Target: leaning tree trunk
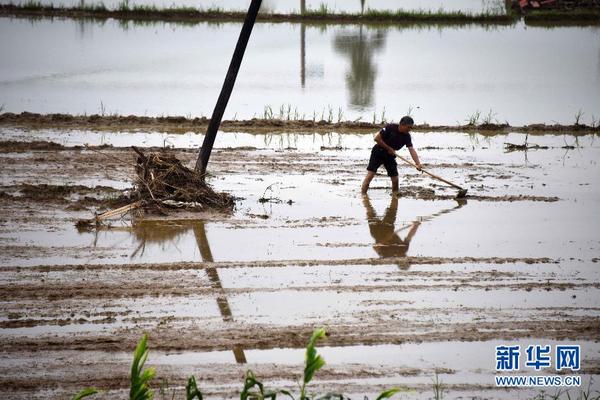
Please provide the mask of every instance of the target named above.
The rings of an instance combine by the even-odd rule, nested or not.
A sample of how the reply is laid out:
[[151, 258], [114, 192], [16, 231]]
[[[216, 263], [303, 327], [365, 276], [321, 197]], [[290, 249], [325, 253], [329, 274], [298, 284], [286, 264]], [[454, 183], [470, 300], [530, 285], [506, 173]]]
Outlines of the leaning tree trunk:
[[242, 60], [261, 4], [262, 0], [252, 0], [233, 54], [226, 77], [209, 123], [199, 156], [196, 163], [195, 170], [200, 173], [204, 178], [207, 166], [217, 133], [219, 127], [226, 107], [233, 89]]

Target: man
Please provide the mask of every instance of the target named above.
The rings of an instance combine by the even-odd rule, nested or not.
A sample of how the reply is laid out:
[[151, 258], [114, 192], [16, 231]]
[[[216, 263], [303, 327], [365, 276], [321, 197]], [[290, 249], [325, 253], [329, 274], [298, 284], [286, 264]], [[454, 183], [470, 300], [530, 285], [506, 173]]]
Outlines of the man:
[[376, 135], [374, 139], [376, 143], [372, 149], [369, 163], [367, 168], [368, 172], [362, 184], [361, 190], [363, 194], [367, 193], [370, 183], [374, 177], [379, 167], [383, 164], [392, 182], [392, 192], [398, 193], [398, 175], [397, 164], [395, 158], [395, 151], [400, 149], [405, 146], [408, 148], [409, 152], [419, 171], [421, 170], [421, 165], [417, 154], [413, 147], [410, 132], [414, 124], [413, 119], [409, 116], [403, 116], [399, 124], [388, 124]]

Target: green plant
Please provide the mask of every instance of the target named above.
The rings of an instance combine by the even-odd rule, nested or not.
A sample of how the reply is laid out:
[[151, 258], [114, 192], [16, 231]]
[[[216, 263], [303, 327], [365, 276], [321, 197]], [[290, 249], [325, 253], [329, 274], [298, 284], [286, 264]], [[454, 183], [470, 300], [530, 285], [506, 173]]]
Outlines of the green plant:
[[330, 12], [330, 11], [327, 4], [323, 3], [321, 3], [320, 2], [319, 7], [315, 12], [315, 14], [325, 16], [331, 13]]
[[435, 375], [433, 381], [433, 388], [434, 398], [435, 400], [439, 400], [443, 399], [444, 389], [444, 385], [442, 381], [439, 378], [437, 371], [435, 371]]
[[333, 121], [334, 111], [332, 106], [328, 104], [328, 115], [327, 122], [330, 123]]
[[82, 390], [77, 394], [73, 397], [73, 400], [79, 400], [92, 395], [99, 393], [99, 392], [97, 389], [93, 388], [86, 388]]
[[469, 115], [466, 120], [468, 126], [474, 126], [478, 125], [478, 124], [481, 114], [482, 113], [478, 110], [476, 110], [473, 114]]
[[270, 105], [264, 106], [263, 119], [267, 120], [268, 119], [272, 119], [274, 118], [273, 111]]
[[574, 400], [600, 400], [600, 391], [596, 390], [592, 391], [591, 387], [593, 383], [593, 378], [589, 378], [588, 387], [576, 389], [576, 393], [572, 393], [572, 389], [559, 388], [554, 394], [547, 393], [543, 390], [530, 400], [559, 400], [563, 399]]
[[338, 110], [338, 115], [337, 122], [340, 123], [342, 122], [343, 118], [343, 112], [342, 107], [339, 107]]
[[[155, 368], [144, 369], [144, 365], [148, 357], [147, 337], [145, 333], [135, 348], [131, 371], [130, 400], [151, 400], [154, 394], [148, 385], [155, 375]], [[298, 400], [310, 400], [306, 389], [316, 373], [325, 365], [325, 361], [318, 353], [316, 347], [317, 341], [325, 337], [327, 332], [322, 328], [318, 328], [313, 332], [306, 348], [305, 357], [305, 364], [303, 374], [303, 382], [300, 388], [300, 394]], [[258, 380], [253, 371], [248, 370], [245, 376], [243, 389], [240, 395], [240, 400], [276, 400], [278, 394], [282, 394], [293, 400], [296, 399], [290, 391], [282, 389], [267, 390], [262, 382]], [[186, 400], [203, 400], [203, 396], [197, 385], [195, 377], [191, 375], [185, 388], [186, 394]], [[381, 393], [375, 400], [382, 400], [390, 398], [395, 394], [402, 391], [407, 391], [407, 389], [394, 387]], [[78, 400], [100, 392], [94, 388], [86, 388], [79, 392], [72, 400]], [[334, 393], [328, 393], [315, 399], [320, 400], [335, 399], [342, 400], [349, 399], [342, 394]], [[159, 393], [164, 397], [168, 383], [163, 379]]]
[[186, 386], [186, 400], [192, 400], [196, 399], [199, 400], [203, 400], [203, 397], [200, 390], [198, 389], [195, 378], [196, 377], [192, 376], [188, 379], [188, 382]]
[[[487, 125], [494, 123], [491, 121], [495, 120], [496, 113], [492, 113], [494, 112], [490, 109], [489, 111], [483, 119], [483, 123]], [[496, 121], [497, 123], [497, 120]]]
[[130, 400], [151, 400], [153, 397], [153, 392], [148, 385], [155, 375], [155, 368], [148, 368], [144, 370], [144, 365], [148, 357], [147, 340], [147, 336], [145, 333], [134, 351], [134, 359], [131, 368], [131, 377]]
[[584, 114], [585, 114], [580, 108], [575, 115], [575, 125], [580, 125], [580, 121]]
[[402, 391], [402, 389], [398, 388], [394, 388], [390, 389], [381, 393], [376, 399], [377, 400], [381, 400], [385, 399], [390, 398], [395, 394]]
[[282, 389], [276, 390], [265, 390], [263, 383], [257, 380], [254, 374], [251, 370], [247, 370], [244, 383], [244, 387], [240, 395], [240, 399], [243, 400], [251, 399], [254, 400], [261, 400], [268, 399], [275, 400], [279, 392], [288, 396], [293, 400], [294, 398], [291, 393], [287, 391]]
[[118, 4], [117, 8], [120, 12], [121, 11], [125, 12], [130, 10], [129, 1], [130, 0], [123, 0]]
[[303, 384], [301, 388], [300, 400], [306, 400], [306, 387], [313, 377], [315, 373], [325, 365], [324, 359], [318, 354], [315, 346], [317, 340], [325, 337], [325, 331], [322, 327], [314, 331], [307, 346], [305, 356], [305, 364]]

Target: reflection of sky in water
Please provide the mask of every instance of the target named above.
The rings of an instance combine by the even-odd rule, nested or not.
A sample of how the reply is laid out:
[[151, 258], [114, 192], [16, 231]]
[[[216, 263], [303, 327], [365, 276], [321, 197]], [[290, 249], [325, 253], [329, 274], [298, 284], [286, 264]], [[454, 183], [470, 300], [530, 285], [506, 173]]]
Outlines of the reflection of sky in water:
[[[461, 123], [477, 109], [501, 122], [508, 121], [513, 124], [556, 121], [570, 124], [580, 108], [584, 113], [583, 121], [589, 123], [594, 112], [600, 108], [599, 32], [597, 28], [534, 28], [519, 24], [507, 27], [383, 28], [340, 26], [315, 27], [298, 24], [276, 24], [259, 23], [255, 27], [225, 118], [243, 118], [262, 117], [268, 104], [275, 116], [336, 119], [380, 120], [385, 108], [385, 117], [396, 119], [412, 107], [417, 122], [452, 124]], [[237, 23], [185, 26], [161, 23], [144, 26], [118, 22], [90, 23], [67, 20], [58, 22], [1, 19], [0, 24], [0, 50], [5, 55], [0, 61], [0, 101], [7, 111], [86, 113], [113, 113], [145, 115], [211, 115], [240, 27]], [[280, 111], [280, 106], [288, 104], [291, 110]], [[19, 46], [14, 46], [14, 38], [19, 38]]]
[[[503, 0], [351, 0], [262, 0], [262, 11], [282, 13], [289, 12], [299, 12], [304, 2], [306, 9], [319, 9], [322, 4], [326, 5], [328, 10], [340, 12], [359, 12], [363, 9], [380, 9], [430, 10], [437, 11], [441, 9], [448, 11], [478, 12], [487, 11], [504, 12]], [[159, 7], [185, 6], [208, 9], [216, 7], [227, 10], [246, 10], [250, 0], [130, 0], [129, 5], [155, 5]], [[70, 6], [75, 5], [100, 3], [100, 1], [64, 0], [41, 0], [41, 3], [48, 4], [52, 3], [56, 5], [61, 4]], [[104, 0], [101, 2], [110, 8], [116, 8], [122, 0]], [[12, 0], [16, 4], [24, 4], [29, 0]]]

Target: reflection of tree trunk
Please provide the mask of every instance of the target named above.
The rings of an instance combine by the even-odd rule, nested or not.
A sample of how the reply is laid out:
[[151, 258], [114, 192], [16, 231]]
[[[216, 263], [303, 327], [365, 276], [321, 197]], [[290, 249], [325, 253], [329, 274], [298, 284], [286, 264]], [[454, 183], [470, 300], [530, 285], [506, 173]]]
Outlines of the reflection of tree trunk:
[[[304, 88], [305, 86], [306, 63], [305, 42], [305, 37], [306, 29], [305, 24], [301, 21], [300, 35], [301, 33], [301, 68], [300, 72], [301, 76], [301, 87]], [[306, 0], [300, 0], [300, 12], [303, 16], [306, 12]]]
[[362, 24], [355, 30], [349, 30], [341, 31], [334, 37], [334, 49], [339, 53], [349, 57], [350, 68], [346, 75], [346, 84], [350, 94], [350, 105], [362, 109], [372, 106], [373, 101], [377, 68], [373, 60], [374, 55], [384, 47], [386, 35], [386, 30], [378, 29], [373, 32], [368, 29], [364, 33]]
[[304, 23], [301, 23], [300, 31], [301, 35], [301, 71], [300, 69], [301, 75], [301, 87], [304, 88], [305, 86], [306, 63], [305, 42], [305, 32], [306, 28]]
[[206, 234], [205, 226], [203, 221], [199, 221], [195, 223], [193, 228], [196, 239], [197, 245], [200, 252], [201, 256], [203, 262], [214, 262], [214, 260], [210, 247]]
[[[79, 23], [79, 30], [80, 38], [83, 39], [85, 32], [85, 27], [84, 23], [85, 19], [81, 19]], [[80, 0], [79, 8], [83, 9], [85, 5], [85, 0]]]
[[[212, 267], [206, 269], [207, 274], [212, 288], [217, 290], [219, 294], [217, 297], [217, 303], [224, 322], [233, 322], [233, 317], [232, 312], [225, 294], [216, 268]], [[214, 262], [213, 256], [210, 247], [207, 237], [204, 222], [198, 221], [194, 226], [193, 230], [195, 235], [197, 246], [200, 252], [201, 256], [203, 262]], [[247, 363], [244, 352], [244, 351], [239, 345], [234, 345], [233, 352], [237, 363]]]

